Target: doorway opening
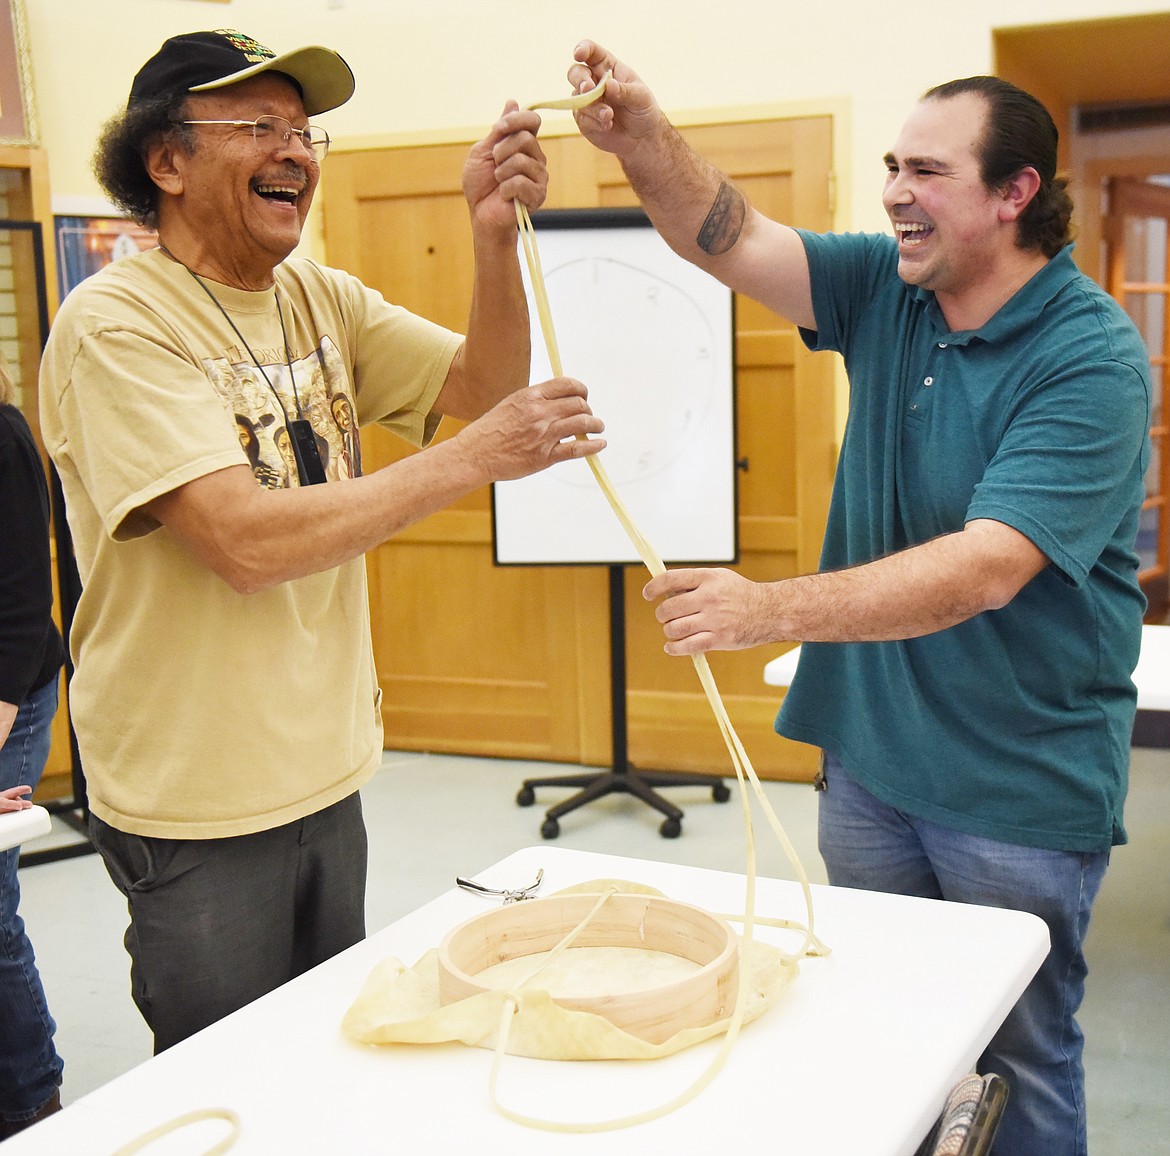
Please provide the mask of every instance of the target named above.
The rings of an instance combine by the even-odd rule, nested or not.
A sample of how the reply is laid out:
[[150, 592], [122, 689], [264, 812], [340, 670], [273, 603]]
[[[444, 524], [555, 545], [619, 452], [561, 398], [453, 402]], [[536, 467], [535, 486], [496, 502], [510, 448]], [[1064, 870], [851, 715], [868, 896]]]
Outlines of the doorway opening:
[[1061, 133], [1060, 168], [1070, 175], [1076, 210], [1076, 263], [1115, 297], [1135, 321], [1149, 349], [1153, 385], [1150, 461], [1139, 541], [1142, 586], [1149, 601], [1146, 622], [1166, 622], [1170, 607], [1170, 420], [1165, 402], [1168, 322], [1170, 318], [1170, 249], [1167, 237], [1170, 216], [1170, 12], [992, 30], [995, 73], [1033, 93], [1047, 105]]

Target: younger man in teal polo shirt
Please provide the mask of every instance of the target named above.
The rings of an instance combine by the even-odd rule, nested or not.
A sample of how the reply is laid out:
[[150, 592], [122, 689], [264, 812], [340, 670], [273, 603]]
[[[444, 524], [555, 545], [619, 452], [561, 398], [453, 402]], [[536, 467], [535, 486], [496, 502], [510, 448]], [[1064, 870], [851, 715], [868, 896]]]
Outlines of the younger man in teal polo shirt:
[[776, 725], [783, 734], [824, 748], [882, 801], [961, 832], [1053, 850], [1099, 852], [1124, 839], [1121, 813], [1135, 698], [1130, 677], [1137, 660], [1144, 600], [1137, 584], [1134, 546], [1147, 454], [1146, 355], [1128, 320], [1105, 293], [1076, 269], [1065, 247], [980, 328], [951, 330], [932, 292], [898, 279], [896, 241], [884, 236], [818, 236], [801, 233], [809, 258], [817, 330], [803, 333], [811, 348], [842, 351], [852, 382], [850, 414], [822, 558], [823, 570], [851, 567], [951, 533], [979, 518], [1012, 527], [1042, 550], [1049, 563], [1003, 606], [922, 636], [860, 645], [812, 642], [802, 647], [800, 670]]
[[675, 249], [734, 288], [797, 323], [811, 348], [840, 351], [849, 372], [852, 398], [819, 573], [771, 583], [751, 582], [727, 569], [673, 570], [647, 584], [672, 655], [790, 640], [807, 643], [776, 729], [826, 750], [819, 842], [833, 884], [1030, 910], [1048, 922], [1052, 952], [979, 1063], [1009, 1079], [1012, 1094], [993, 1151], [1024, 1156], [1085, 1156], [1086, 1142], [1081, 1033], [1075, 1021], [1086, 974], [1082, 945], [1111, 845], [1124, 840], [1122, 816], [1144, 598], [1138, 585], [1135, 540], [1148, 456], [1150, 384], [1143, 342], [1118, 306], [1071, 263], [1068, 230], [1072, 206], [1056, 168], [1057, 129], [1036, 99], [997, 78], [977, 77], [936, 87], [914, 108], [889, 155], [883, 200], [895, 237], [804, 234], [761, 216], [723, 176], [687, 148], [636, 75], [597, 45], [583, 41], [568, 76], [582, 90], [613, 69], [603, 100], [576, 114], [582, 131], [596, 146], [616, 154], [657, 228]]

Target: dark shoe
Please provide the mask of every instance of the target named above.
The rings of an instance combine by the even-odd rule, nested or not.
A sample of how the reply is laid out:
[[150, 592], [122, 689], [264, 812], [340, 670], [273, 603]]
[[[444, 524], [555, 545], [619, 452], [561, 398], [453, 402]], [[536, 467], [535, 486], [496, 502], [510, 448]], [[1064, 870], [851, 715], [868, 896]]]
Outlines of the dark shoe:
[[62, 1109], [59, 1090], [54, 1092], [52, 1096], [37, 1112], [34, 1116], [22, 1121], [7, 1121], [0, 1119], [0, 1141], [7, 1139], [28, 1128]]

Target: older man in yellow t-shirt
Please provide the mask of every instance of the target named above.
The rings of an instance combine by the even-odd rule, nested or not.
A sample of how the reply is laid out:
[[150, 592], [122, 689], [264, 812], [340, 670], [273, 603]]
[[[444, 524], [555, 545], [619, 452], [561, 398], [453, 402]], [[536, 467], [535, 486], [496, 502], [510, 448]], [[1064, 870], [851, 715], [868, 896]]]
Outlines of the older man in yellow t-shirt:
[[[463, 173], [476, 257], [473, 306], [464, 338], [410, 314], [341, 272], [293, 257], [329, 144], [328, 132], [308, 120], [348, 100], [355, 81], [340, 55], [317, 46], [277, 55], [247, 36], [224, 30], [174, 36], [136, 74], [126, 109], [106, 126], [94, 167], [114, 202], [159, 233], [160, 248], [120, 260], [74, 289], [61, 306], [44, 359], [41, 387], [44, 438], [62, 479], [83, 587], [70, 638], [76, 667], [70, 703], [89, 786], [92, 838], [129, 903], [133, 991], [160, 1051], [364, 937], [365, 834], [357, 791], [380, 763], [382, 735], [362, 554], [397, 531], [483, 485], [596, 452], [605, 442], [577, 437], [601, 431], [579, 383], [561, 378], [529, 388], [528, 314], [516, 253], [514, 198], [534, 209], [548, 185], [536, 114], [509, 104], [486, 138], [472, 148]], [[364, 477], [349, 421], [382, 423], [416, 446], [426, 446], [444, 413], [470, 422], [457, 435]]]

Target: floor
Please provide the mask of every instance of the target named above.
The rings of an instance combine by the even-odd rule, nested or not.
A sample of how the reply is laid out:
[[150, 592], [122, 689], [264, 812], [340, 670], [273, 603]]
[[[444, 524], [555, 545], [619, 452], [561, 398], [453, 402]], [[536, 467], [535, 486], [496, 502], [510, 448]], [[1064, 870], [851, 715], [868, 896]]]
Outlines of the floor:
[[[1086, 1032], [1090, 1151], [1095, 1156], [1140, 1156], [1166, 1153], [1170, 1131], [1170, 795], [1170, 750], [1135, 749], [1127, 821], [1131, 842], [1117, 850], [1098, 901], [1087, 945], [1091, 973], [1081, 1021]], [[520, 847], [539, 844], [543, 809], [562, 797], [551, 788], [540, 790], [535, 808], [520, 808], [514, 800], [522, 779], [544, 773], [570, 773], [574, 768], [512, 761], [387, 752], [382, 769], [362, 793], [370, 840], [368, 927], [378, 929], [453, 885], [456, 874], [471, 875]], [[29, 866], [21, 871], [22, 911], [37, 952], [66, 1067], [63, 1100], [67, 1104], [150, 1057], [150, 1037], [128, 994], [128, 962], [120, 940], [126, 922], [124, 903], [95, 855]], [[561, 819], [560, 846], [737, 871], [745, 869], [739, 805], [715, 805], [708, 789], [681, 788], [668, 793], [686, 811], [681, 838], [664, 840], [658, 832], [659, 816], [627, 795], [611, 796]], [[815, 839], [816, 796], [807, 785], [767, 783], [766, 791], [813, 883], [826, 881]], [[790, 878], [794, 872], [772, 840], [759, 837], [759, 873]], [[31, 850], [70, 840], [68, 829], [56, 819], [57, 831], [24, 847]]]

